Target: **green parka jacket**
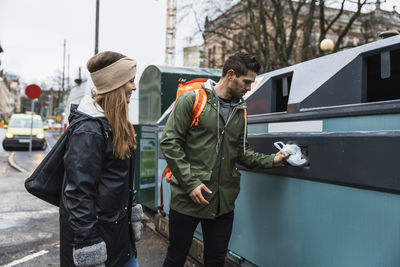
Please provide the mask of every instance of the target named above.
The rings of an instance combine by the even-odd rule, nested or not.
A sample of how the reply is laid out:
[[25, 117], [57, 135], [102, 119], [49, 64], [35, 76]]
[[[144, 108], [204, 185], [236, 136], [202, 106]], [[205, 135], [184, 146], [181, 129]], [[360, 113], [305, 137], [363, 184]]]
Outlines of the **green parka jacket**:
[[[192, 120], [192, 111], [195, 99], [194, 91], [187, 92], [179, 97], [168, 119], [160, 141], [160, 147], [173, 174], [171, 182], [171, 198], [170, 207], [176, 211], [186, 215], [200, 218], [211, 219], [230, 212], [234, 210], [234, 203], [240, 190], [240, 173], [234, 163], [239, 163], [249, 168], [271, 168], [275, 154], [267, 155], [255, 152], [248, 145], [245, 130], [244, 110], [247, 104], [241, 98], [238, 105], [231, 109], [227, 122], [225, 123], [222, 111], [218, 114], [218, 101], [213, 94], [210, 79], [202, 85], [207, 94], [207, 103], [199, 118], [199, 125], [189, 128]], [[205, 199], [209, 201], [209, 205], [201, 205], [194, 202], [189, 196], [190, 192], [203, 182], [213, 193], [202, 192]], [[220, 143], [217, 150], [218, 136], [217, 129], [218, 125], [217, 120], [219, 120], [219, 133]]]

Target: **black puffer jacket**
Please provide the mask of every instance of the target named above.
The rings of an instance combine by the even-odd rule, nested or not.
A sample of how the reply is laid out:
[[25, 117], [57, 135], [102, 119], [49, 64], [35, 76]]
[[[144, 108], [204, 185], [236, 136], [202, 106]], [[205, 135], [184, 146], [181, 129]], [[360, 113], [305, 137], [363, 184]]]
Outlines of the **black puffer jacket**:
[[70, 136], [64, 159], [65, 172], [63, 189], [60, 207], [60, 258], [61, 266], [73, 266], [72, 250], [73, 246], [82, 247], [105, 241], [107, 249], [107, 257], [106, 266], [123, 266], [129, 259], [132, 253], [136, 254], [135, 241], [130, 225], [131, 210], [133, 199], [133, 179], [134, 167], [133, 150], [130, 158], [122, 160], [114, 157], [112, 144], [113, 138], [110, 125], [105, 117], [99, 116], [95, 117], [77, 110], [77, 106], [72, 106], [69, 118], [70, 124], [78, 120]]

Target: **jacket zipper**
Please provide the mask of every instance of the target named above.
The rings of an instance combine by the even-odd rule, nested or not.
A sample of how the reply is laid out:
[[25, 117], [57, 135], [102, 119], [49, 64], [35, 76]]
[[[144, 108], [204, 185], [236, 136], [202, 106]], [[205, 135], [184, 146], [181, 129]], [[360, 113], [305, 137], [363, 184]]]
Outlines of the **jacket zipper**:
[[238, 105], [234, 107], [233, 110], [229, 116], [227, 121], [224, 127], [225, 128], [227, 127], [229, 122], [230, 122], [230, 120], [234, 115], [237, 111], [238, 110], [243, 109], [245, 108], [241, 105]]
[[[226, 128], [231, 119], [239, 109], [244, 109], [244, 107], [240, 105], [240, 106], [238, 105], [234, 107], [232, 111], [229, 115], [226, 123], [225, 123], [221, 133], [222, 137], [221, 135], [222, 138], [220, 138], [217, 140], [217, 144], [218, 148], [217, 153], [221, 150], [219, 149], [222, 142], [222, 139]], [[218, 119], [220, 119], [219, 117], [223, 115], [219, 114], [218, 115]], [[218, 130], [219, 132], [219, 129]]]

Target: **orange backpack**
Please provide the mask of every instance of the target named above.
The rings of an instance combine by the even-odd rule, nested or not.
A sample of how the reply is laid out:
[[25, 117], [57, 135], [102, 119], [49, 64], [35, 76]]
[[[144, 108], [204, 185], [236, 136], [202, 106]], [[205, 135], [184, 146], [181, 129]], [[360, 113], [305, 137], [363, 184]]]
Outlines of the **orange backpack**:
[[197, 126], [199, 122], [199, 117], [204, 109], [205, 106], [207, 101], [207, 95], [205, 91], [202, 87], [202, 84], [206, 82], [209, 79], [203, 78], [199, 78], [188, 81], [185, 80], [181, 78], [180, 77], [179, 82], [175, 104], [180, 95], [181, 96], [184, 93], [190, 91], [195, 91], [195, 96], [196, 94], [195, 101], [193, 106], [192, 115], [192, 121], [190, 125], [190, 127], [195, 126]]
[[[205, 91], [202, 87], [202, 84], [209, 80], [205, 78], [199, 78], [187, 81], [181, 78], [180, 77], [178, 86], [176, 99], [174, 103], [176, 103], [177, 99], [184, 93], [190, 91], [195, 91], [195, 100], [192, 111], [192, 120], [189, 127], [198, 126], [199, 118], [206, 104], [207, 100], [207, 95]], [[160, 192], [160, 205], [158, 208], [162, 216], [165, 218], [166, 214], [163, 208], [164, 204], [163, 203], [163, 179], [165, 176], [168, 183], [172, 180], [172, 173], [168, 165], [167, 165], [162, 174]]]

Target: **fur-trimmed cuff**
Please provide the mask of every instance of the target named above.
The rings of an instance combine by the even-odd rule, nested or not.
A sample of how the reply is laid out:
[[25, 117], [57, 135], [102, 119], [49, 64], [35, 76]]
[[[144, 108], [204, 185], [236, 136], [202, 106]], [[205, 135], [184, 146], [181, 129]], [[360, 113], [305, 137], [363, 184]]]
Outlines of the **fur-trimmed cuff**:
[[133, 222], [142, 221], [144, 219], [144, 215], [143, 211], [142, 206], [141, 204], [136, 204], [136, 205], [132, 207], [131, 220]]
[[107, 259], [107, 254], [106, 245], [104, 241], [100, 242], [93, 245], [84, 247], [77, 249], [73, 248], [73, 260], [75, 265], [79, 267], [82, 266], [89, 266], [98, 265], [105, 262]]
[[144, 230], [144, 226], [143, 226], [142, 222], [138, 221], [136, 222], [132, 222], [131, 224], [132, 230], [134, 234], [135, 240], [136, 242], [140, 240]]

